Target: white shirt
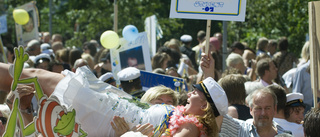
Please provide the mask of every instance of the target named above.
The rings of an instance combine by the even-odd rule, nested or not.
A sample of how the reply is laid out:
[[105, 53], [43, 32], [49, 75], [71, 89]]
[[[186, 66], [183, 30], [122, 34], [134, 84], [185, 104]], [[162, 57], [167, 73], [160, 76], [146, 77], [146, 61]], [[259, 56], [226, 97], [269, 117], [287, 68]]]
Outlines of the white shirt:
[[295, 137], [304, 137], [304, 132], [302, 124], [292, 123], [294, 122], [288, 122], [287, 120], [278, 118], [273, 118], [273, 120], [277, 123], [284, 129], [292, 132], [292, 135]]

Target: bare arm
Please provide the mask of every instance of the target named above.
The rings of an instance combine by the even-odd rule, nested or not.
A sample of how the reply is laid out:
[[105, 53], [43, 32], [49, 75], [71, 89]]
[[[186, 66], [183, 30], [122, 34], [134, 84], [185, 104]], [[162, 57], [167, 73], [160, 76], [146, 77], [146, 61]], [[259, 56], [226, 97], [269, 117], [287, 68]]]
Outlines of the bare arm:
[[202, 57], [200, 63], [200, 65], [204, 75], [204, 79], [208, 77], [210, 77], [214, 78], [215, 76], [215, 61], [211, 55], [208, 55], [210, 56], [203, 54], [205, 53], [202, 53]]
[[[59, 81], [64, 77], [62, 74], [48, 71], [47, 70], [30, 68], [28, 69], [23, 69], [22, 74], [20, 79], [34, 77], [38, 77], [38, 80], [42, 88], [44, 93], [48, 96], [50, 96], [54, 90]], [[9, 73], [9, 64], [0, 63], [0, 90], [8, 92], [10, 92], [12, 80], [13, 80], [10, 74]]]
[[4, 91], [8, 93], [10, 92], [10, 87], [11, 89], [10, 85], [11, 87], [12, 77], [10, 75], [8, 69], [9, 71], [9, 67], [10, 65], [2, 63], [0, 63], [0, 90]]
[[[16, 90], [17, 90], [18, 93], [20, 98], [20, 110], [21, 113], [24, 121], [24, 126], [28, 125], [29, 123], [33, 121], [33, 113], [32, 110], [29, 114], [29, 112], [26, 112], [27, 110], [32, 108], [31, 103], [32, 98], [34, 95], [34, 88], [30, 86], [26, 85], [18, 85]], [[10, 91], [10, 92], [7, 97], [7, 102], [6, 102], [10, 109], [12, 109], [12, 107], [14, 100], [15, 96], [13, 92], [14, 91]], [[25, 110], [23, 111], [21, 111], [21, 110]]]
[[238, 113], [236, 108], [232, 106], [229, 106], [228, 109], [228, 115], [229, 115], [234, 118], [237, 118], [238, 120]]

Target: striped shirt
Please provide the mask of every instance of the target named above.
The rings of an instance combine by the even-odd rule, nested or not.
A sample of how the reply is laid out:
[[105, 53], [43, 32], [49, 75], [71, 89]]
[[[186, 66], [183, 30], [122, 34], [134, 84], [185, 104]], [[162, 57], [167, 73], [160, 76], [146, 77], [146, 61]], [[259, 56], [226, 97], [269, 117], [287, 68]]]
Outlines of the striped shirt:
[[[253, 124], [253, 119], [249, 119], [245, 121], [241, 120], [235, 119], [227, 115], [225, 115], [223, 119], [223, 122], [221, 126], [221, 130], [219, 134], [220, 137], [237, 137], [235, 136], [242, 137], [260, 137], [255, 126]], [[279, 125], [275, 122], [273, 120], [273, 128], [274, 126], [277, 130], [277, 134], [287, 133], [291, 133], [287, 131], [286, 131]]]

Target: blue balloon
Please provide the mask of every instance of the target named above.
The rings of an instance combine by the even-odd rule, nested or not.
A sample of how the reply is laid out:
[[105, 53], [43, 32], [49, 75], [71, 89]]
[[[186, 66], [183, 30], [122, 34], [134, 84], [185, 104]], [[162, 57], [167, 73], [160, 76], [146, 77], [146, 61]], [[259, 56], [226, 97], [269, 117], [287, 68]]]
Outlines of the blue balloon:
[[122, 32], [123, 37], [128, 41], [133, 41], [137, 38], [139, 33], [137, 28], [133, 25], [129, 25], [125, 26]]

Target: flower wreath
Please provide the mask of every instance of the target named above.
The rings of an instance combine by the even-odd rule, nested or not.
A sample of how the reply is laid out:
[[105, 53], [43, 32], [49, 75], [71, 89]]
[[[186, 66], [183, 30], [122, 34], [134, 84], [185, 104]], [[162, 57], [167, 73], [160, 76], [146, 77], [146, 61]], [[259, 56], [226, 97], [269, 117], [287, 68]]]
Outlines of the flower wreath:
[[186, 123], [191, 123], [195, 124], [198, 128], [200, 132], [200, 137], [205, 136], [206, 136], [205, 129], [205, 128], [202, 123], [200, 123], [198, 119], [194, 116], [190, 115], [184, 115], [185, 110], [183, 106], [177, 106], [174, 110], [173, 114], [171, 117], [170, 115], [169, 128], [167, 131], [165, 136], [171, 136], [176, 133], [180, 126]]

